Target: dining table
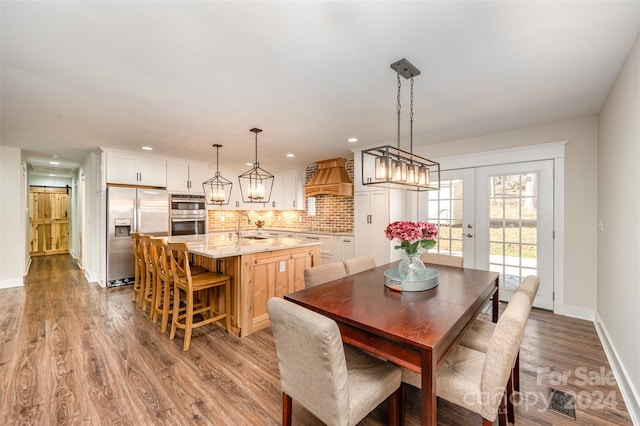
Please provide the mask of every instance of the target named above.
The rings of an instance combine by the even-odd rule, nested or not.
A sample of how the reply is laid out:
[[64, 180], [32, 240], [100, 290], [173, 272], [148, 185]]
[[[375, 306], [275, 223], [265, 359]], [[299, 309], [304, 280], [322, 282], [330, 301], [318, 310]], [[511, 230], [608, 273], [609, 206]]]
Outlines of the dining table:
[[499, 276], [498, 272], [427, 264], [438, 271], [438, 286], [424, 291], [398, 291], [385, 286], [384, 272], [397, 266], [395, 262], [312, 287], [286, 294], [285, 299], [335, 320], [340, 330], [343, 341], [417, 373], [421, 373], [421, 424], [426, 425], [437, 425], [437, 403], [436, 380], [437, 370], [456, 347], [462, 336], [485, 306], [491, 303], [492, 321], [498, 322], [498, 296]]

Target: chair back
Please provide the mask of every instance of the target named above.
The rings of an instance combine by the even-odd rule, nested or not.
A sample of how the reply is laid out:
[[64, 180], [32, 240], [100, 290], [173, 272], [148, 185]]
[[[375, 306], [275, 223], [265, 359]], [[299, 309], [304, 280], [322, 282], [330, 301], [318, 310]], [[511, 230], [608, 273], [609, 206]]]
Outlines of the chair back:
[[343, 261], [345, 269], [347, 275], [351, 275], [357, 273], [367, 270], [376, 268], [376, 262], [374, 256], [363, 256], [357, 257]]
[[349, 416], [349, 396], [347, 368], [343, 345], [339, 329], [335, 321], [296, 304], [275, 297], [268, 300], [267, 307], [277, 352], [282, 391], [300, 403], [327, 425], [345, 424]]
[[455, 256], [445, 255], [434, 253], [423, 253], [421, 256], [421, 260], [426, 264], [432, 264], [439, 265], [456, 267], [461, 268], [463, 267], [463, 257], [459, 256]]
[[304, 270], [304, 279], [306, 288], [312, 287], [318, 285], [341, 278], [346, 277], [347, 275], [343, 261], [330, 263], [321, 265], [310, 268]]
[[150, 240], [151, 244], [151, 253], [153, 262], [156, 267], [156, 272], [159, 277], [164, 281], [166, 281], [169, 271], [170, 266], [167, 261], [167, 257], [165, 248], [166, 244], [165, 240], [161, 238], [153, 238]]
[[498, 320], [487, 350], [481, 378], [482, 412], [483, 417], [490, 420], [495, 420], [502, 399], [513, 367], [520, 348], [527, 320], [531, 309], [529, 297], [524, 293], [514, 293], [505, 310]]
[[192, 280], [188, 258], [188, 245], [185, 243], [168, 243], [167, 248], [169, 251], [169, 256], [175, 284], [180, 287], [189, 291], [192, 289]]
[[152, 258], [151, 251], [151, 236], [147, 235], [141, 235], [140, 240], [142, 259], [144, 260], [145, 266], [147, 273], [153, 275], [155, 272], [155, 265]]
[[136, 232], [131, 232], [130, 235], [132, 241], [134, 256], [136, 256], [137, 258], [138, 252], [138, 246], [141, 234]]
[[521, 292], [527, 294], [530, 299], [530, 303], [532, 306], [536, 296], [539, 288], [540, 281], [537, 276], [532, 275], [524, 278], [523, 280], [516, 289], [516, 292]]

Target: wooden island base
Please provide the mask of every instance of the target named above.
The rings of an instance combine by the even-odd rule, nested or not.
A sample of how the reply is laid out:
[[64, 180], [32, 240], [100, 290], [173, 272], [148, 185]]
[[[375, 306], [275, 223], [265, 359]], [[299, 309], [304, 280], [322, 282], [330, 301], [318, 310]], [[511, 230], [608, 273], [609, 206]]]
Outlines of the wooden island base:
[[[222, 272], [231, 276], [231, 316], [232, 332], [238, 336], [245, 336], [262, 329], [270, 326], [267, 310], [267, 302], [270, 297], [282, 297], [286, 294], [305, 288], [303, 271], [306, 269], [320, 264], [320, 245], [301, 247], [219, 258], [212, 258], [197, 254], [193, 254], [193, 262], [210, 270]], [[224, 312], [224, 295], [221, 291], [218, 295], [217, 305], [218, 310]]]

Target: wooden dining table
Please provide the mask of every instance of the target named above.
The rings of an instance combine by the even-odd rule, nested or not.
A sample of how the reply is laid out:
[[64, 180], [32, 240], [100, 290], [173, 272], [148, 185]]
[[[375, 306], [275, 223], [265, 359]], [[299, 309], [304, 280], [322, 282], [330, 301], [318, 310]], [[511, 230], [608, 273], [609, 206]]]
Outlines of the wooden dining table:
[[397, 264], [389, 264], [310, 288], [287, 294], [284, 298], [335, 320], [339, 327], [343, 341], [418, 373], [422, 373], [421, 416], [423, 425], [437, 425], [437, 404], [436, 379], [437, 369], [456, 346], [465, 330], [469, 327], [485, 305], [492, 299], [492, 319], [495, 323], [498, 318], [498, 272], [443, 266], [431, 266], [439, 271], [438, 286], [430, 290], [413, 292], [401, 292], [389, 289], [384, 284], [384, 272]]

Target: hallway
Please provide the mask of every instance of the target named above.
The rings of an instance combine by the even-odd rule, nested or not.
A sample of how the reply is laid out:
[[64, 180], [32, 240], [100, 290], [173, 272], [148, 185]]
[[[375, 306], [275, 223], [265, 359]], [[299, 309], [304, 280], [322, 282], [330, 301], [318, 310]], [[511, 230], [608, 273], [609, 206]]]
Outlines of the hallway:
[[[196, 329], [189, 352], [182, 353], [182, 333], [171, 342], [130, 299], [130, 286], [107, 289], [86, 282], [83, 273], [69, 255], [35, 256], [24, 286], [0, 290], [0, 412], [0, 417], [7, 424], [58, 425], [68, 424], [175, 425], [201, 424], [210, 425], [280, 425], [281, 397], [277, 362], [270, 328], [244, 338], [228, 335], [221, 327]], [[533, 310], [522, 345], [521, 363], [523, 396], [516, 403], [516, 421], [518, 425], [630, 425], [629, 417], [615, 381], [611, 380], [610, 369], [592, 323]], [[560, 372], [569, 372], [565, 382], [552, 386], [578, 395], [576, 420], [544, 408], [549, 385], [560, 376]], [[438, 407], [440, 425], [479, 424], [479, 417], [440, 400]], [[413, 389], [409, 394], [407, 425], [419, 424], [418, 391]], [[319, 421], [294, 402], [294, 425], [318, 425]], [[360, 424], [381, 425], [386, 423], [386, 407], [380, 406]], [[596, 375], [590, 380], [581, 380], [579, 373]]]

